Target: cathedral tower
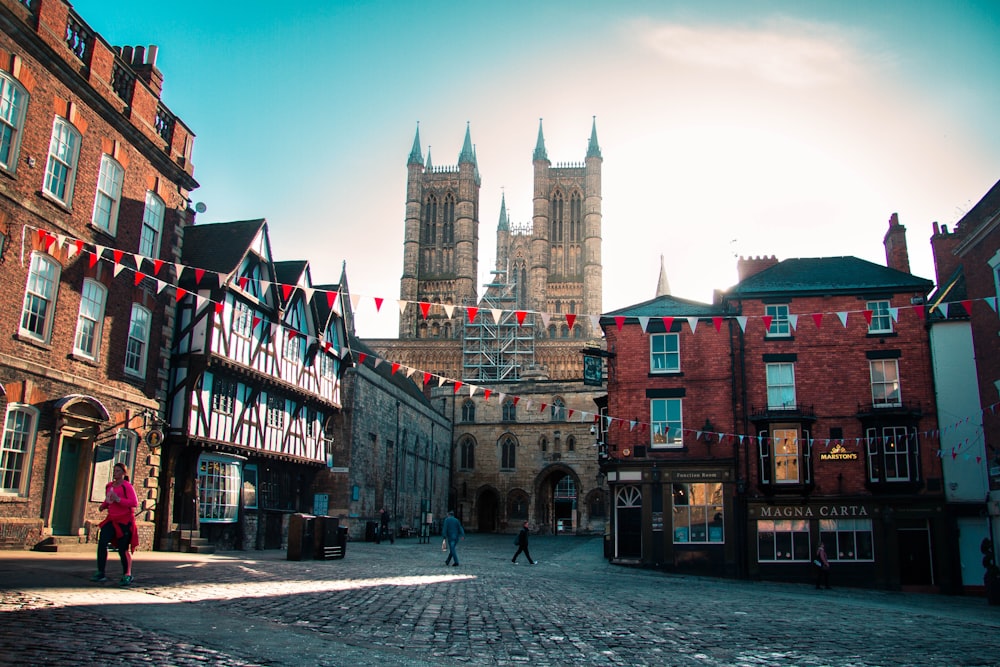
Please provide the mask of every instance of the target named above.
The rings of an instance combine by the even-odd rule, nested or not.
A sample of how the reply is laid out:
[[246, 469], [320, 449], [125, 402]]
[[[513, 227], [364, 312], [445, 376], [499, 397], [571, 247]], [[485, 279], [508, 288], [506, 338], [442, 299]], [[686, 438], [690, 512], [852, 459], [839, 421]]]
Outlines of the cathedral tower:
[[432, 167], [429, 147], [425, 163], [422, 154], [418, 126], [407, 164], [408, 173], [403, 268], [399, 298], [410, 302], [400, 317], [399, 339], [428, 338], [459, 338], [461, 329], [461, 320], [456, 324], [440, 306], [431, 306], [425, 319], [419, 303], [464, 306], [475, 306], [478, 262], [478, 244], [480, 175], [468, 125], [457, 166]]

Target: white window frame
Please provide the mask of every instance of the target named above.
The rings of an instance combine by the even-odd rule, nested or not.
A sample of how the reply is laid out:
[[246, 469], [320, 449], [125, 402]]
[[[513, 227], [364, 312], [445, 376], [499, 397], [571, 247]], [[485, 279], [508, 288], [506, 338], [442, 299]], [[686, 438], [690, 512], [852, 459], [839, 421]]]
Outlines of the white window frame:
[[21, 314], [19, 333], [40, 342], [48, 343], [50, 339], [62, 266], [54, 259], [37, 252], [32, 254]]
[[[757, 534], [758, 562], [765, 563], [809, 562], [812, 558], [812, 553], [809, 529], [809, 521], [805, 519], [757, 519]], [[772, 553], [769, 558], [761, 551], [762, 533], [771, 533]], [[788, 534], [787, 552], [782, 547], [779, 551], [779, 544], [786, 540], [778, 537]]]
[[[768, 410], [794, 410], [797, 406], [795, 383], [795, 362], [771, 362], [766, 364], [767, 396]], [[790, 371], [790, 381], [786, 375], [783, 371]], [[791, 400], [787, 400], [790, 396]]]
[[[880, 457], [884, 482], [904, 482], [914, 480], [916, 471], [911, 469], [911, 451], [910, 446], [911, 434], [905, 426], [889, 426], [880, 428], [878, 441], [869, 440], [868, 445], [869, 458]], [[869, 467], [870, 471], [876, 469], [870, 462]]]
[[74, 340], [74, 354], [96, 361], [101, 347], [104, 317], [107, 298], [107, 289], [101, 282], [87, 277], [84, 281], [81, 293], [81, 300]]
[[234, 380], [218, 375], [213, 375], [212, 382], [211, 411], [215, 413], [226, 415], [232, 415], [235, 409], [237, 388], [237, 384]]
[[137, 303], [133, 303], [130, 319], [124, 364], [125, 373], [134, 377], [141, 378], [146, 377], [148, 354], [152, 317], [151, 311]]
[[838, 519], [819, 519], [820, 540], [827, 548], [828, 560], [844, 562], [874, 562], [874, 549], [872, 519], [848, 518]]
[[27, 495], [32, 460], [36, 441], [39, 411], [30, 405], [10, 403], [7, 407], [2, 439], [0, 443], [0, 495], [23, 497]]
[[871, 311], [871, 323], [868, 329], [868, 334], [887, 334], [893, 332], [892, 319], [890, 312], [890, 300], [875, 300], [866, 303], [866, 310]]
[[333, 380], [336, 376], [339, 359], [330, 353], [320, 352], [320, 370], [322, 378]]
[[678, 544], [708, 543], [717, 544], [724, 544], [724, 501], [723, 486], [721, 482], [709, 482], [705, 483], [673, 483], [672, 513], [673, 543]]
[[901, 396], [901, 389], [899, 375], [898, 359], [879, 359], [877, 360], [869, 360], [870, 366], [872, 401], [873, 406], [877, 408], [884, 407], [897, 407], [902, 405]]
[[771, 434], [772, 446], [772, 478], [774, 484], [800, 484], [802, 479], [802, 449], [798, 429], [794, 428], [774, 428]]
[[234, 301], [232, 311], [232, 332], [235, 334], [248, 339], [252, 335], [254, 311], [247, 303], [237, 298]]
[[200, 523], [237, 523], [242, 481], [241, 461], [233, 458], [203, 453], [198, 459], [198, 518]]
[[650, 335], [649, 343], [650, 357], [649, 362], [650, 374], [680, 373], [680, 339], [678, 333], [659, 333]]
[[12, 173], [16, 172], [18, 161], [21, 138], [27, 108], [30, 97], [25, 89], [12, 77], [6, 72], [0, 70], [0, 168]]
[[773, 317], [769, 327], [765, 334], [767, 338], [786, 338], [791, 336], [791, 330], [789, 314], [789, 306], [786, 304], [774, 304], [772, 305], [765, 305], [765, 315]]
[[268, 428], [283, 429], [285, 422], [286, 403], [284, 397], [269, 394], [267, 398], [266, 420]]
[[159, 255], [163, 229], [165, 210], [165, 202], [152, 191], [147, 191], [143, 216], [139, 252], [146, 257], [157, 258]]
[[103, 153], [98, 178], [92, 220], [94, 226], [112, 236], [116, 234], [117, 226], [124, 176], [124, 169], [121, 164], [108, 154]]
[[135, 459], [135, 454], [139, 440], [138, 433], [131, 429], [120, 429], [116, 434], [114, 445], [111, 469], [109, 471], [109, 482], [113, 477], [113, 468], [115, 464], [122, 463], [126, 468], [126, 472], [131, 475], [133, 472], [133, 467]]
[[68, 207], [71, 205], [77, 169], [81, 138], [80, 134], [67, 119], [57, 116], [54, 120], [42, 191]]
[[683, 398], [655, 398], [650, 400], [650, 446], [655, 449], [666, 448], [675, 448], [683, 446]]

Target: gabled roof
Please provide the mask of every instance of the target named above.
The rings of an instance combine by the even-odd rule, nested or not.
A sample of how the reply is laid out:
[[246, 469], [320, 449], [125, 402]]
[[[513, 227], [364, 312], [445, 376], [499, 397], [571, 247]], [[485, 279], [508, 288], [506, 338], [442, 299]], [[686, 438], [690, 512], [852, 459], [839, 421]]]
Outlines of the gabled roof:
[[195, 225], [184, 228], [181, 264], [227, 275], [237, 268], [261, 229], [267, 222], [263, 219]]
[[[303, 276], [307, 271], [309, 263], [305, 260], [287, 260], [273, 262], [276, 281], [285, 285], [298, 285]], [[311, 282], [307, 280], [306, 285], [311, 287]]]
[[956, 224], [956, 230], [960, 230], [966, 233], [970, 233], [981, 224], [995, 217], [1000, 209], [1000, 181], [998, 181], [983, 197], [979, 202], [962, 217]]
[[721, 306], [683, 299], [669, 295], [664, 295], [651, 300], [606, 313], [602, 315], [600, 320], [602, 324], [611, 324], [614, 317], [688, 317], [692, 316], [703, 317], [718, 316], [724, 314], [724, 310]]
[[749, 277], [727, 290], [725, 296], [729, 298], [740, 298], [776, 295], [793, 295], [856, 294], [868, 292], [929, 292], [933, 287], [933, 282], [908, 273], [850, 256], [840, 257], [804, 258], [788, 259]]

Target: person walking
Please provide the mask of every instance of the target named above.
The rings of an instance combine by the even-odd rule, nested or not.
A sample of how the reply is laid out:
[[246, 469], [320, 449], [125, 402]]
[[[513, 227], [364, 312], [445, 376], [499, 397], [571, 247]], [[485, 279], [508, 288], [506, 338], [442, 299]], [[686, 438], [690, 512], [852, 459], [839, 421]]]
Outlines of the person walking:
[[525, 521], [514, 542], [519, 547], [510, 561], [516, 565], [518, 556], [523, 552], [530, 565], [534, 565], [538, 562], [533, 560], [529, 552], [528, 544], [529, 534], [529, 522]]
[[820, 542], [816, 553], [816, 557], [814, 561], [817, 571], [816, 589], [820, 589], [821, 585], [826, 589], [830, 590], [829, 579], [830, 565], [827, 556], [824, 543]]
[[135, 522], [134, 511], [138, 504], [136, 493], [129, 480], [125, 464], [120, 462], [114, 465], [112, 481], [106, 485], [106, 497], [99, 507], [103, 511], [107, 510], [107, 516], [99, 525], [99, 532], [97, 556], [97, 570], [90, 580], [96, 582], [107, 582], [106, 569], [109, 544], [114, 544], [121, 562], [122, 576], [119, 583], [122, 587], [132, 583], [132, 555], [138, 545], [138, 530]]
[[459, 540], [464, 538], [465, 532], [461, 522], [454, 515], [454, 511], [449, 511], [443, 523], [442, 528], [443, 536], [447, 543], [448, 549], [448, 556], [445, 562], [446, 566], [450, 564], [454, 566], [459, 566], [459, 559], [457, 553], [457, 545]]

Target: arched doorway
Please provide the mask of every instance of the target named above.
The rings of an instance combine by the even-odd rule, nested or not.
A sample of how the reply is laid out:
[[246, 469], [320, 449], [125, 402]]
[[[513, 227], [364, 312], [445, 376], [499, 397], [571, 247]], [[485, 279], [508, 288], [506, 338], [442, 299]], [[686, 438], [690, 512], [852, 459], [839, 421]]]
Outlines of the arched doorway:
[[95, 460], [94, 445], [102, 425], [109, 420], [110, 416], [106, 408], [95, 397], [73, 394], [55, 401], [56, 425], [55, 441], [57, 445], [54, 486], [49, 517], [49, 525], [53, 535], [75, 535], [82, 524], [84, 503], [89, 495], [93, 501], [93, 494], [98, 492], [97, 500], [102, 499], [105, 481], [110, 481], [110, 471], [113, 461], [108, 461], [106, 467], [95, 470], [95, 475], [102, 470], [108, 474], [106, 478], [93, 480], [94, 490], [89, 494], [84, 490], [90, 479], [90, 469]]
[[624, 559], [640, 559], [642, 555], [642, 499], [641, 492], [638, 486], [629, 485], [617, 488], [615, 495], [615, 512], [614, 557]]
[[543, 472], [537, 487], [538, 491], [535, 509], [536, 520], [539, 526], [547, 526], [552, 534], [575, 534], [578, 526], [579, 517], [577, 503], [579, 490], [579, 480], [573, 471], [563, 466], [555, 466]]
[[476, 504], [477, 530], [482, 533], [487, 532], [496, 532], [499, 520], [499, 496], [496, 490], [491, 488], [487, 488], [480, 491]]

